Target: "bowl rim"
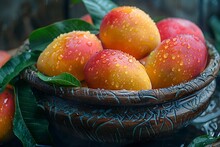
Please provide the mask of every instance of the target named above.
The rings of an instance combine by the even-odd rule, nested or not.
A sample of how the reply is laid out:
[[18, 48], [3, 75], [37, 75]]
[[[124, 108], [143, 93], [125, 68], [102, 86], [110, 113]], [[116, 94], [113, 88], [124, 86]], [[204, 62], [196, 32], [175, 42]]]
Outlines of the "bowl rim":
[[207, 65], [203, 72], [202, 72], [195, 78], [187, 82], [165, 88], [154, 89], [144, 90], [116, 90], [94, 89], [86, 87], [67, 87], [51, 85], [44, 82], [38, 78], [36, 73], [33, 69], [27, 68], [20, 74], [20, 78], [26, 81], [33, 87], [48, 94], [54, 95], [62, 98], [84, 103], [90, 104], [101, 105], [124, 106], [132, 106], [149, 105], [153, 105], [173, 101], [180, 99], [180, 98], [189, 96], [198, 92], [206, 86], [210, 84], [216, 77], [218, 73], [220, 66], [220, 57], [218, 52], [212, 44], [207, 41], [206, 43], [209, 55], [209, 57]]

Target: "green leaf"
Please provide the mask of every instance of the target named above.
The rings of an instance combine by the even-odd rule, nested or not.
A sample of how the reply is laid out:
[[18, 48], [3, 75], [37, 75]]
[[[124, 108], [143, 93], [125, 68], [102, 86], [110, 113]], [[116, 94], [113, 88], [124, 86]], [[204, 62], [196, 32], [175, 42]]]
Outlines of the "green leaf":
[[72, 0], [70, 1], [74, 4], [77, 4], [81, 2], [83, 0]]
[[35, 64], [38, 58], [39, 54], [39, 52], [31, 52], [25, 51], [27, 52], [24, 52], [19, 55], [14, 57], [10, 60], [1, 68], [0, 73], [0, 91], [3, 91], [6, 85], [13, 79], [18, 75], [19, 75], [20, 72], [27, 67], [32, 65]]
[[210, 22], [209, 23], [215, 38], [215, 45], [218, 51], [220, 52], [220, 26], [219, 28], [220, 24], [220, 20], [217, 16], [213, 16], [210, 18]]
[[57, 22], [48, 26], [40, 28], [32, 32], [30, 36], [29, 37], [30, 45], [30, 49], [33, 50], [43, 51], [53, 40], [61, 34], [70, 32], [74, 30], [89, 31], [94, 34], [98, 33], [98, 30], [92, 25], [82, 20], [78, 19], [68, 19], [70, 20], [66, 20], [59, 22]]
[[16, 106], [16, 108], [13, 125], [14, 125], [14, 134], [19, 138], [23, 145], [24, 146], [35, 146], [38, 144], [47, 144], [47, 145], [51, 144], [51, 141], [50, 136], [48, 130], [48, 122], [45, 117], [42, 110], [40, 110], [37, 106], [37, 104], [35, 96], [34, 96], [30, 87], [28, 84], [23, 81], [20, 81], [15, 84]]
[[200, 136], [194, 139], [188, 146], [189, 147], [203, 147], [207, 145], [211, 144], [217, 141], [220, 137], [217, 137], [217, 138], [207, 135], [203, 135], [201, 136]]
[[118, 6], [110, 0], [82, 0], [84, 4], [92, 18], [95, 26], [96, 26], [98, 29], [100, 25], [103, 18], [108, 12], [114, 8], [115, 8]]
[[52, 84], [58, 85], [61, 86], [67, 86], [80, 87], [81, 85], [80, 81], [75, 77], [72, 74], [66, 73], [65, 72], [57, 76], [50, 77], [46, 76], [39, 72], [37, 74], [39, 78], [45, 82]]

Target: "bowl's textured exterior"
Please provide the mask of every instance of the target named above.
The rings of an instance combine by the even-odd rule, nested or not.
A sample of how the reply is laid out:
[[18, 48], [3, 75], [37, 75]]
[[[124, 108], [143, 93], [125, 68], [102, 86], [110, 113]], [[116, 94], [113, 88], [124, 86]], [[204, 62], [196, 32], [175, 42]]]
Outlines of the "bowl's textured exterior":
[[209, 103], [210, 98], [214, 91], [216, 86], [215, 79], [219, 70], [220, 64], [220, 58], [218, 53], [214, 47], [211, 44], [207, 43], [209, 54], [209, 60], [206, 69], [197, 77], [191, 81], [167, 88], [137, 91], [119, 90], [110, 90], [83, 88], [59, 87], [47, 84], [42, 81], [36, 76], [36, 72], [30, 69], [25, 70], [21, 75], [21, 78], [27, 81], [33, 88], [33, 92], [39, 100], [39, 104], [45, 111], [52, 125], [56, 127], [59, 132], [65, 134], [69, 137], [78, 137], [82, 139], [90, 140], [100, 142], [114, 142], [118, 143], [148, 140], [153, 137], [171, 132], [185, 126], [205, 110]]

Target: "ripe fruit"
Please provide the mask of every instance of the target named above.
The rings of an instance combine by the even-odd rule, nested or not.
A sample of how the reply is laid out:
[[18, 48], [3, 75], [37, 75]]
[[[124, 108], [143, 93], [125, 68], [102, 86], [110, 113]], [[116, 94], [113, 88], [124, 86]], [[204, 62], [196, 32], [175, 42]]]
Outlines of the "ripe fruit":
[[207, 55], [208, 55], [206, 46], [204, 44], [198, 37], [191, 35], [180, 35], [170, 39], [164, 40], [149, 56], [146, 61], [146, 70], [151, 80], [153, 89], [154, 88], [162, 88], [174, 85], [191, 80], [197, 76], [203, 71], [206, 66], [207, 60]]
[[1, 143], [8, 140], [12, 136], [13, 128], [13, 120], [15, 108], [14, 101], [14, 97], [13, 90], [9, 88], [7, 88], [1, 93], [0, 94], [0, 131], [0, 143]]
[[52, 76], [58, 75], [64, 72], [68, 72], [70, 73], [80, 80], [83, 80], [84, 78], [83, 70], [84, 66], [89, 59], [94, 53], [98, 52], [103, 49], [101, 43], [94, 34], [90, 34], [89, 32], [79, 31], [73, 31], [73, 32], [62, 34], [58, 37], [50, 44], [47, 47], [41, 54], [38, 59], [37, 63], [37, 67], [39, 71], [47, 75]]
[[144, 57], [152, 51], [160, 42], [160, 35], [155, 23], [153, 21], [149, 16], [149, 15], [139, 9], [134, 7], [125, 6], [123, 7], [118, 7], [110, 11], [103, 19], [100, 28], [100, 32], [99, 36], [104, 46], [104, 48], [109, 48], [111, 49], [120, 50], [129, 54], [133, 56], [137, 59], [140, 59]]
[[[4, 142], [8, 140], [9, 140], [13, 133], [13, 120], [15, 108], [14, 101], [14, 94], [12, 89], [10, 86], [6, 86], [8, 87], [1, 93], [0, 94], [0, 143]], [[0, 51], [0, 69], [11, 57], [11, 55], [4, 51]]]
[[190, 21], [185, 19], [177, 18], [166, 18], [168, 19], [164, 19], [158, 22], [157, 21], [157, 26], [159, 30], [161, 38], [161, 42], [162, 41], [169, 38], [174, 37], [181, 34], [189, 34], [194, 35], [200, 38], [202, 42], [206, 43], [205, 42], [205, 39], [203, 34], [201, 30], [197, 25]]
[[87, 14], [83, 16], [82, 15], [81, 19], [91, 24], [93, 24], [93, 22], [91, 16], [88, 14]]
[[0, 69], [11, 57], [11, 55], [4, 51], [1, 51], [0, 49]]
[[115, 90], [124, 89], [130, 90], [134, 90], [151, 89], [151, 83], [143, 65], [142, 65], [133, 57], [123, 52], [116, 50], [114, 50], [106, 49], [94, 55], [87, 63], [84, 70], [85, 76], [85, 80], [87, 83], [88, 87], [93, 88], [99, 88]]

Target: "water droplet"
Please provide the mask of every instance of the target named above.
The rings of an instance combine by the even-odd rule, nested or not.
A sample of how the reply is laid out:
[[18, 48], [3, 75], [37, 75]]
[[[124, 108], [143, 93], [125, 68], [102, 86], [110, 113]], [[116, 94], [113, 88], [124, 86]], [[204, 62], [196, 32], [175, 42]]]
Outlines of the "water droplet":
[[190, 45], [188, 44], [187, 43], [187, 48], [190, 49]]
[[114, 66], [119, 67], [121, 65], [118, 63]]
[[180, 66], [184, 65], [183, 64], [182, 60], [180, 63]]
[[179, 67], [178, 69], [179, 73], [181, 70]]
[[110, 53], [113, 55], [114, 55], [117, 53], [115, 52]]
[[96, 75], [97, 74], [100, 72], [96, 71]]
[[88, 39], [87, 35], [84, 34], [83, 37], [84, 38]]
[[70, 65], [68, 69], [70, 71], [72, 71], [72, 65]]
[[48, 55], [49, 53], [49, 51], [45, 52], [45, 55]]
[[100, 63], [99, 62], [99, 60], [96, 60], [96, 64]]
[[169, 47], [166, 45], [165, 48], [166, 49]]
[[125, 74], [128, 74], [127, 70], [126, 72], [125, 70]]
[[79, 57], [76, 57], [76, 61], [78, 61]]
[[77, 42], [75, 43], [80, 44], [81, 42], [81, 40], [77, 40]]
[[80, 63], [83, 64], [84, 64], [84, 57], [82, 57]]
[[174, 66], [172, 69], [173, 73], [175, 70]]
[[79, 57], [81, 54], [81, 52], [79, 52], [78, 55]]
[[178, 38], [173, 38], [174, 43], [177, 39]]
[[8, 102], [8, 98], [7, 97], [4, 101], [4, 105], [5, 104]]
[[133, 28], [130, 28], [129, 31], [132, 32], [133, 30]]
[[61, 53], [58, 57], [58, 60], [62, 60], [63, 59], [63, 55]]
[[92, 41], [91, 43], [90, 41], [86, 43], [90, 48], [92, 45]]
[[102, 54], [101, 56], [101, 60], [102, 59], [106, 57], [106, 54]]
[[131, 42], [132, 39], [130, 38], [129, 37], [128, 42]]
[[122, 56], [118, 56], [118, 57], [121, 61], [123, 58]]
[[168, 53], [166, 53], [162, 56], [165, 58], [169, 57], [168, 56]]
[[56, 42], [53, 46], [54, 50], [57, 46], [57, 43]]
[[195, 40], [198, 41], [199, 41], [199, 38], [196, 36], [194, 36]]
[[172, 56], [172, 58], [174, 61], [176, 57], [174, 56]]
[[170, 39], [167, 39], [166, 41], [167, 45], [170, 41]]
[[131, 64], [133, 62], [132, 58], [129, 58], [128, 60]]
[[72, 53], [71, 49], [69, 52], [68, 50], [68, 55], [71, 55]]
[[103, 60], [102, 63], [104, 64], [108, 61], [105, 60]]

